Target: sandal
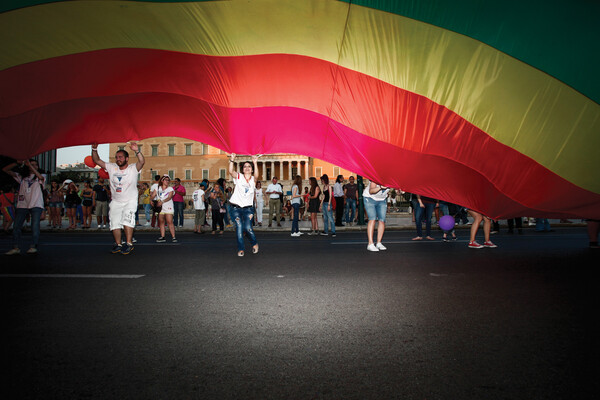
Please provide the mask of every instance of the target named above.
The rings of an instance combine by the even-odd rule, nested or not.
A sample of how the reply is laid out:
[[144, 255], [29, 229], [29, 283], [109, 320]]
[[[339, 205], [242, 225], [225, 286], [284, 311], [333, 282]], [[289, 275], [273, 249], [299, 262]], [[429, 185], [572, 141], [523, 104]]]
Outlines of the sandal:
[[244, 251], [238, 251], [237, 255], [239, 256], [237, 257], [243, 257], [244, 255]]
[[257, 254], [259, 251], [259, 247], [257, 243], [254, 247], [253, 245], [253, 254]]
[[422, 237], [418, 236], [416, 237], [415, 237], [411, 240], [415, 241], [419, 241], [423, 239]]

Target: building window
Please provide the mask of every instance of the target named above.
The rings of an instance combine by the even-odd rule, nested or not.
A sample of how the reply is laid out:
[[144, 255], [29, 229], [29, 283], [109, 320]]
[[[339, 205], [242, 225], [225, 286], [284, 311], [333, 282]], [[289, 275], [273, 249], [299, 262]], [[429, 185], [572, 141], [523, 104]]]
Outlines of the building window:
[[151, 156], [158, 156], [158, 146], [160, 145], [155, 144], [157, 145], [151, 145]]
[[209, 179], [209, 170], [207, 169], [203, 169], [202, 172], [202, 179]]
[[220, 152], [219, 154], [223, 155], [221, 154], [225, 154], [227, 153], [223, 150], [220, 150]]
[[319, 180], [322, 175], [322, 167], [315, 167], [315, 176], [317, 180], [318, 182]]
[[120, 151], [125, 150], [125, 146], [124, 145], [122, 146], [118, 146], [118, 150]]
[[190, 169], [186, 169], [185, 172], [185, 179], [187, 180], [191, 180], [192, 178], [192, 170]]
[[185, 155], [192, 155], [192, 144], [185, 144]]
[[290, 178], [291, 180], [295, 179], [296, 175], [298, 175], [298, 170], [297, 166], [292, 166], [292, 176]]
[[174, 179], [174, 170], [170, 170], [168, 171], [168, 175], [171, 181], [172, 180]]
[[338, 167], [333, 167], [333, 178], [336, 179], [337, 179], [337, 177], [340, 173], [340, 168]]
[[201, 143], [201, 148], [200, 153], [201, 155], [205, 155], [208, 154], [208, 145], [203, 143]]
[[168, 144], [168, 155], [170, 156], [174, 156], [175, 154], [175, 144]]
[[226, 170], [222, 168], [221, 170], [220, 168], [220, 178], [226, 178]]

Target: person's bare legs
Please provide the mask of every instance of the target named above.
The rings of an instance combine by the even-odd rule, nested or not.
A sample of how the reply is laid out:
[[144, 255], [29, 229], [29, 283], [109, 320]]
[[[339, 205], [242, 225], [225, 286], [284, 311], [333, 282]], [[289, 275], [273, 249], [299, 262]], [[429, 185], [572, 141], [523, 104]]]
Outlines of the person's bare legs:
[[123, 228], [125, 232], [126, 240], [126, 241], [128, 244], [132, 244], [133, 233], [134, 229], [133, 227], [125, 226]]
[[122, 237], [121, 233], [121, 229], [117, 228], [117, 229], [112, 230], [113, 236], [116, 244], [120, 245], [121, 243], [121, 237]]
[[[172, 238], [175, 238], [175, 227], [173, 221], [173, 215], [171, 214], [166, 214], [165, 217], [166, 217], [166, 221], [168, 225]], [[162, 232], [164, 232], [164, 224], [163, 222], [162, 229], [163, 229]], [[161, 235], [164, 236], [164, 233]]]
[[[375, 223], [377, 221], [370, 219], [369, 220], [367, 225], [368, 245], [372, 245], [374, 244], [373, 240]], [[379, 232], [378, 235], [379, 237]]]
[[[165, 238], [165, 214], [160, 214], [159, 213], [158, 218], [160, 233], [161, 237]], [[171, 220], [172, 222], [172, 219]]]
[[[475, 240], [476, 234], [479, 228], [479, 226], [483, 218], [482, 214], [479, 213], [471, 210], [469, 210], [469, 214], [474, 218], [474, 221], [470, 229], [470, 242], [476, 241]], [[489, 240], [489, 235], [491, 224], [489, 220], [488, 221], [488, 238]], [[485, 231], [485, 227], [484, 226], [484, 231]], [[485, 232], [484, 233], [485, 236]]]
[[385, 228], [385, 222], [381, 221], [379, 221], [378, 228], [377, 239], [377, 243], [381, 243], [384, 234]]

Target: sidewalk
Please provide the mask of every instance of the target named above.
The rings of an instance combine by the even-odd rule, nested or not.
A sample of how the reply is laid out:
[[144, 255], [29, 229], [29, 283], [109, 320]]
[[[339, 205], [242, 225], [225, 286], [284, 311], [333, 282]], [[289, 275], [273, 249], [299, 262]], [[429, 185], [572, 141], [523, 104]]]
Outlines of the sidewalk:
[[[415, 225], [412, 219], [412, 214], [399, 212], [388, 212], [386, 218], [386, 230], [416, 230]], [[68, 223], [63, 219], [63, 229], [50, 229], [47, 219], [41, 222], [41, 231], [64, 232], [93, 232], [108, 231], [109, 228], [99, 229], [94, 216], [92, 223], [92, 227], [88, 229], [65, 230]], [[273, 221], [272, 227], [268, 228], [268, 213], [264, 213], [263, 220], [263, 226], [255, 226], [254, 231], [290, 232], [292, 223], [290, 220], [281, 221], [281, 227], [277, 227], [276, 221]], [[564, 227], [586, 226], [585, 222], [575, 219], [571, 219], [572, 223], [561, 223], [559, 219], [550, 219], [551, 228]], [[194, 216], [191, 214], [186, 214], [184, 220], [184, 226], [176, 229], [177, 231], [186, 232], [192, 232], [194, 229]], [[366, 225], [357, 225], [336, 227], [336, 232], [353, 231], [365, 231], [367, 226]], [[153, 228], [149, 226], [143, 226], [146, 222], [142, 214], [141, 219], [142, 226], [136, 226], [136, 231], [145, 232], [157, 231], [159, 227]], [[311, 231], [311, 225], [310, 220], [299, 221], [299, 227], [301, 231]], [[507, 220], [500, 220], [500, 232], [506, 232], [507, 228]], [[322, 231], [324, 226], [322, 215], [318, 214], [318, 221], [319, 230]], [[528, 230], [533, 230], [536, 226], [523, 222], [523, 229]], [[469, 229], [471, 224], [459, 225], [454, 226], [458, 229]], [[432, 222], [432, 232], [439, 231], [439, 228], [435, 222]], [[233, 231], [233, 226], [225, 229], [227, 231]], [[210, 231], [211, 227], [205, 227], [205, 231]], [[211, 224], [210, 218], [207, 223]], [[472, 218], [468, 217], [471, 223]]]

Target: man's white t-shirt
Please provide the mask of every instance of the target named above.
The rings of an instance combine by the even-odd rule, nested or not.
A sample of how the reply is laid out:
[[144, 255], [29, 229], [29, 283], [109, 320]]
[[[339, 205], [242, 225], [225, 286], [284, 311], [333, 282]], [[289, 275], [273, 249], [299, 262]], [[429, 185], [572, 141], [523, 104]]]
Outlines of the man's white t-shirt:
[[168, 201], [165, 202], [165, 200], [169, 195], [169, 193], [174, 192], [174, 188], [169, 186], [165, 189], [160, 188], [158, 189], [158, 193], [159, 199], [163, 202], [161, 212], [166, 213], [173, 213], [174, 211], [174, 206], [172, 198]]
[[125, 203], [133, 200], [137, 202], [138, 196], [137, 181], [138, 183], [138, 171], [135, 164], [130, 165], [122, 171], [116, 163], [106, 163], [106, 169], [109, 175], [109, 179], [112, 197], [112, 200], [118, 202]]
[[14, 176], [14, 178], [20, 185], [16, 203], [16, 208], [24, 208], [28, 209], [37, 208], [44, 208], [43, 194], [40, 186], [45, 184], [45, 179], [39, 180], [35, 174], [31, 174], [30, 176], [24, 178], [19, 175]]
[[272, 199], [279, 199], [280, 197], [280, 195], [278, 194], [282, 193], [282, 187], [278, 184], [279, 183], [275, 184], [272, 183], [268, 185], [266, 192], [278, 192], [276, 193], [272, 193], [268, 196]]
[[248, 182], [245, 178], [244, 175], [237, 173], [237, 177], [233, 179], [235, 187], [234, 191], [229, 201], [232, 204], [242, 207], [252, 206], [253, 205], [255, 189], [256, 186], [253, 174]]
[[203, 197], [205, 193], [202, 189], [198, 189], [193, 192], [193, 201], [195, 210], [205, 210], [205, 204], [202, 198], [202, 195]]
[[155, 190], [157, 194], [151, 200], [155, 201], [159, 200], [158, 194], [158, 190], [159, 186], [158, 183], [154, 183], [151, 187], [150, 190], [150, 194], [152, 194]]

